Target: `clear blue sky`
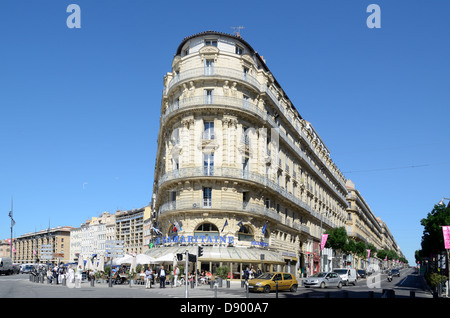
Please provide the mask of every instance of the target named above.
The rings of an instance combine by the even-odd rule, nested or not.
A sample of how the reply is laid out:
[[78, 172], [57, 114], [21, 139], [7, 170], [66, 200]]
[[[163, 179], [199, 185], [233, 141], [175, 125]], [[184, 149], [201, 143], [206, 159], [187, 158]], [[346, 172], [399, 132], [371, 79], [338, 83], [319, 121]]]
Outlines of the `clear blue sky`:
[[[414, 250], [419, 249], [423, 230], [420, 222], [442, 197], [450, 197], [450, 17], [450, 2], [445, 0], [423, 1], [337, 0], [303, 1], [162, 1], [1, 0], [0, 8], [0, 239], [8, 238], [10, 229], [9, 213], [11, 196], [14, 200], [15, 236], [52, 226], [65, 225], [77, 227], [86, 220], [103, 212], [139, 208], [148, 204], [151, 199], [158, 127], [164, 74], [170, 70], [175, 51], [184, 37], [207, 30], [232, 33], [235, 26], [245, 26], [241, 34], [266, 60], [268, 66], [302, 116], [312, 123], [331, 152], [331, 156], [346, 178], [352, 179], [374, 213], [385, 221], [410, 263], [414, 263]], [[68, 29], [66, 7], [73, 2], [81, 7], [81, 29]], [[381, 29], [368, 29], [366, 7], [373, 2], [381, 7]]]

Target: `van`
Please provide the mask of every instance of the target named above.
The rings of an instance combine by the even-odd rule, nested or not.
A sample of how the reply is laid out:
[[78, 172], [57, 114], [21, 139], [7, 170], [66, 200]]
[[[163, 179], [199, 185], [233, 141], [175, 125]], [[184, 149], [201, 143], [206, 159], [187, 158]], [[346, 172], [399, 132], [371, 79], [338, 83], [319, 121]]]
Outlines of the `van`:
[[9, 257], [1, 257], [0, 260], [0, 274], [4, 274], [8, 275], [13, 274], [13, 268], [12, 259]]
[[332, 270], [337, 273], [341, 278], [344, 285], [346, 286], [351, 283], [352, 284], [356, 286], [357, 280], [357, 274], [355, 269], [349, 268], [338, 268]]

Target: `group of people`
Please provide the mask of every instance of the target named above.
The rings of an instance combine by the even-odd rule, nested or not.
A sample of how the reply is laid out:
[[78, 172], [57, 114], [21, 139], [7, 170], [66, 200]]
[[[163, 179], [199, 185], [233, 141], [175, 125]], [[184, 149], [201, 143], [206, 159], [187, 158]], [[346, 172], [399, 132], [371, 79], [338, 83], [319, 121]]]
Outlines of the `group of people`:
[[[47, 279], [50, 284], [54, 282], [57, 284], [62, 284], [64, 279], [66, 280], [66, 283], [74, 283], [76, 287], [80, 287], [82, 276], [83, 271], [81, 265], [79, 265], [76, 271], [75, 271], [70, 263], [66, 268], [62, 263], [60, 265], [48, 266], [46, 273]], [[44, 273], [44, 268], [39, 268], [39, 272]]]

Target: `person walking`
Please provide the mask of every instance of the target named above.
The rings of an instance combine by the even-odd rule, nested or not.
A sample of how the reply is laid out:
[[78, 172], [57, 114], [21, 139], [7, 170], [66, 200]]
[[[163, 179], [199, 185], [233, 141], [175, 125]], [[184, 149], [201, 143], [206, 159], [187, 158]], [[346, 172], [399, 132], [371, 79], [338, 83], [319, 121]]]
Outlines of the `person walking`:
[[145, 272], [146, 289], [151, 288], [151, 282], [152, 274], [153, 274], [151, 269], [149, 268], [147, 268]]
[[166, 270], [165, 270], [163, 265], [161, 265], [160, 269], [158, 271], [158, 275], [160, 282], [160, 288], [165, 288], [166, 272]]
[[177, 287], [177, 283], [179, 274], [180, 272], [178, 267], [176, 266], [175, 265], [174, 274], [174, 287]]

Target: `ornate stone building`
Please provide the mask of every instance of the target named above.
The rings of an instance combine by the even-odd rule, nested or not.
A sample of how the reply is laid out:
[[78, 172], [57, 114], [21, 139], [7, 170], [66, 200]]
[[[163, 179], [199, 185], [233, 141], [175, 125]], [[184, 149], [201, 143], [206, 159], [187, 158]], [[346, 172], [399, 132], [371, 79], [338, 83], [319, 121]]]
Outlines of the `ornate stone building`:
[[178, 47], [169, 73], [165, 76], [154, 178], [154, 206], [157, 216], [154, 226], [162, 235], [154, 235], [153, 241], [156, 247], [146, 252], [155, 257], [170, 252], [189, 251], [196, 254], [197, 245], [204, 246], [204, 255], [198, 259], [198, 267], [208, 271], [222, 265], [230, 266], [235, 278], [246, 266], [261, 267], [265, 270], [283, 270], [296, 273], [300, 267], [312, 272], [318, 270], [318, 257], [321, 234], [327, 229], [345, 225], [347, 208], [345, 179], [330, 157], [329, 151], [311, 124], [303, 119], [278, 83], [260, 55], [242, 37], [212, 31], [208, 31], [185, 38]]

